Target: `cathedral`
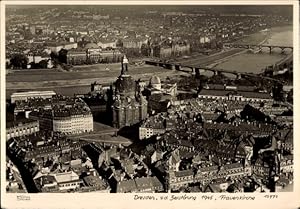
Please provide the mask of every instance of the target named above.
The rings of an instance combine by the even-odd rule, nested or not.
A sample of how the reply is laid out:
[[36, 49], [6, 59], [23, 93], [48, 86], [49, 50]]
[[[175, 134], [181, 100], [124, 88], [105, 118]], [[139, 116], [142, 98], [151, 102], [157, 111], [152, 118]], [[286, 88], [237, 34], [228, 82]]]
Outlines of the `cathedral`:
[[113, 127], [120, 128], [133, 125], [139, 122], [147, 117], [147, 108], [148, 104], [146, 98], [142, 94], [137, 82], [128, 74], [127, 75], [128, 70], [127, 65], [128, 62], [126, 57], [124, 56], [122, 63], [122, 69], [121, 74], [118, 78], [114, 84], [113, 92], [113, 100], [111, 108], [112, 109], [112, 113]]

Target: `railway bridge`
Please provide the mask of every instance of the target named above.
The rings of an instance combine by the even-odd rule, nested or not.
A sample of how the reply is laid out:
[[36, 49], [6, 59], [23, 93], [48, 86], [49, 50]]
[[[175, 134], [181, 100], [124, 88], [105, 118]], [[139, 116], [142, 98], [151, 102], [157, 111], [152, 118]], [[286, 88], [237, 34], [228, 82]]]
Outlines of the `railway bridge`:
[[293, 47], [291, 46], [286, 46], [272, 45], [258, 44], [260, 45], [254, 44], [239, 44], [228, 43], [224, 44], [224, 47], [227, 48], [234, 48], [251, 49], [259, 49], [257, 50], [262, 51], [263, 48], [268, 48], [271, 54], [273, 49], [277, 48], [281, 49], [281, 53], [285, 53], [283, 52], [287, 49], [291, 49], [289, 50], [293, 51]]
[[238, 72], [234, 70], [228, 70], [217, 68], [200, 66], [196, 65], [184, 65], [180, 63], [172, 62], [157, 60], [145, 60], [145, 64], [153, 65], [163, 67], [167, 69], [170, 69], [184, 72], [192, 74], [195, 74], [196, 76], [200, 76], [200, 71], [208, 71], [213, 72], [214, 75], [218, 75], [222, 73], [231, 74], [236, 76], [236, 79], [239, 79], [247, 77], [257, 77], [272, 81], [279, 82], [281, 82], [279, 80], [264, 76], [258, 74], [243, 72]]

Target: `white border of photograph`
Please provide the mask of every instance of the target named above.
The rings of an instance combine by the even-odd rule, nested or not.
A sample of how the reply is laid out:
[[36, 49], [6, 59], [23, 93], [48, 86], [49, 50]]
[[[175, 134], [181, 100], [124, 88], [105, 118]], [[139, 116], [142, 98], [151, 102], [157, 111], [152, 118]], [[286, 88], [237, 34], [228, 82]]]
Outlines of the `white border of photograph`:
[[[297, 0], [275, 1], [270, 0], [264, 1], [82, 1], [78, 0], [74, 1], [17, 1], [12, 0], [1, 2], [1, 81], [1, 162], [1, 208], [45, 208], [49, 209], [54, 208], [94, 208], [105, 209], [116, 208], [120, 209], [143, 208], [171, 208], [198, 208], [274, 208], [291, 209], [300, 207], [300, 185], [299, 160], [300, 154], [299, 150], [300, 140], [296, 137], [300, 136], [299, 112], [300, 108], [296, 108], [300, 104], [299, 81], [300, 76], [299, 69], [299, 5]], [[264, 193], [256, 194], [248, 193], [226, 194], [229, 197], [242, 197], [243, 200], [221, 200], [222, 193], [218, 194], [212, 193], [206, 193], [170, 194], [166, 193], [158, 194], [142, 194], [145, 196], [149, 195], [154, 196], [158, 200], [135, 200], [135, 194], [120, 194], [84, 193], [76, 194], [72, 193], [64, 194], [49, 194], [45, 193], [31, 194], [14, 194], [6, 193], [5, 186], [5, 161], [6, 157], [5, 150], [5, 122], [6, 118], [5, 111], [6, 100], [5, 89], [5, 6], [8, 5], [150, 5], [155, 5], [293, 5], [293, 30], [294, 64], [294, 148], [295, 146], [294, 155], [294, 192], [278, 193]], [[176, 200], [172, 201], [168, 200], [161, 200], [162, 197], [168, 196], [171, 200], [172, 195], [181, 196], [179, 195], [196, 196], [196, 200]], [[204, 200], [208, 196], [213, 198]]]

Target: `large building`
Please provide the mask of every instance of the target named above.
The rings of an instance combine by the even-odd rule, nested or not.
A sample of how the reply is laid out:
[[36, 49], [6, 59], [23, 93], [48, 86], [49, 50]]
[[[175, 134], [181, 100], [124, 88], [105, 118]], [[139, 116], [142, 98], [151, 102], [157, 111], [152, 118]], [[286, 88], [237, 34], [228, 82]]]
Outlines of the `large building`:
[[272, 96], [266, 92], [252, 91], [239, 90], [235, 87], [231, 89], [227, 86], [226, 86], [222, 89], [217, 89], [203, 88], [198, 94], [198, 98], [205, 99], [212, 99], [229, 100], [238, 101], [245, 102], [243, 101], [252, 102], [272, 102], [273, 100]]
[[162, 134], [166, 132], [166, 118], [167, 118], [165, 113], [160, 113], [153, 116], [148, 117], [141, 125], [139, 128], [139, 139], [146, 139], [151, 137], [155, 135]]
[[114, 48], [112, 49], [116, 48], [117, 41], [116, 40], [112, 40], [102, 39], [98, 41], [97, 45], [103, 49], [110, 48]]
[[82, 65], [86, 63], [87, 61], [87, 56], [86, 51], [81, 49], [82, 50], [78, 49], [72, 49], [68, 51], [67, 58], [67, 63], [73, 65]]
[[157, 76], [152, 76], [150, 80], [149, 81], [149, 85], [145, 87], [145, 93], [149, 95], [158, 94], [162, 94], [171, 95], [172, 97], [176, 97], [177, 95], [177, 84], [175, 83], [161, 83], [161, 81], [159, 77]]
[[17, 101], [26, 101], [31, 98], [40, 98], [44, 99], [51, 98], [57, 94], [53, 91], [30, 91], [26, 92], [21, 92], [13, 93], [11, 96], [11, 103], [15, 103]]
[[47, 191], [45, 192], [52, 191], [50, 190], [56, 188], [56, 192], [61, 191], [74, 190], [79, 188], [82, 181], [79, 177], [74, 171], [68, 171], [70, 172], [66, 172], [51, 174], [43, 174], [39, 173], [38, 175], [34, 177], [34, 181], [36, 185], [38, 185], [41, 191]]
[[141, 50], [141, 46], [144, 44], [146, 44], [148, 40], [146, 39], [148, 38], [127, 38], [129, 39], [124, 39], [122, 40], [123, 44], [123, 46], [124, 48], [135, 49]]
[[90, 109], [82, 99], [78, 99], [71, 103], [67, 105], [61, 106], [54, 105], [51, 109], [46, 109], [32, 112], [28, 115], [30, 119], [34, 119], [39, 121], [41, 129], [66, 134], [76, 134], [85, 132], [89, 132], [93, 131], [93, 117]]
[[149, 85], [145, 87], [143, 92], [146, 96], [148, 100], [148, 112], [150, 113], [165, 112], [171, 103], [176, 100], [177, 92], [177, 85], [176, 83], [170, 84], [172, 83], [165, 83], [163, 84], [158, 76], [154, 76], [149, 80]]
[[32, 134], [39, 132], [39, 122], [35, 120], [23, 119], [25, 120], [20, 120], [6, 123], [6, 138], [7, 140], [11, 138], [24, 136]]
[[188, 43], [175, 43], [167, 44], [163, 43], [163, 44], [156, 45], [152, 47], [151, 52], [152, 56], [156, 57], [163, 58], [177, 57], [189, 54], [190, 52], [190, 44]]
[[122, 53], [119, 50], [115, 49], [103, 49], [97, 46], [97, 44], [93, 43], [88, 43], [84, 48], [80, 48], [74, 49], [69, 50], [67, 54], [67, 63], [73, 65], [93, 64], [100, 63], [111, 63], [120, 62], [122, 57]]
[[[137, 90], [137, 85], [133, 78], [129, 75], [122, 71], [121, 75], [120, 75], [115, 83], [114, 101], [112, 106], [113, 122], [113, 126], [119, 128], [126, 126], [130, 126], [135, 124], [139, 122], [147, 117], [147, 102], [145, 98], [140, 91]], [[125, 67], [122, 65], [122, 69]]]

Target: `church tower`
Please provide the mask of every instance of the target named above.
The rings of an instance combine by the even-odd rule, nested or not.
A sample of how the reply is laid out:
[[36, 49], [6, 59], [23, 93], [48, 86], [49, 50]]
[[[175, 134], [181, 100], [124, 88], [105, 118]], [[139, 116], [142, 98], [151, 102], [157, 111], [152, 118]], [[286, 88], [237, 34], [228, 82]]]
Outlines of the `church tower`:
[[114, 96], [113, 95], [114, 100], [112, 106], [112, 117], [113, 121], [112, 122], [113, 126], [117, 128], [121, 128], [125, 126], [130, 126], [135, 124], [143, 120], [147, 117], [147, 108], [148, 104], [141, 92], [136, 92], [138, 91], [137, 84], [134, 80], [131, 75], [127, 74], [128, 70], [128, 60], [125, 55], [121, 64], [121, 75], [119, 76], [114, 84], [115, 87]]

